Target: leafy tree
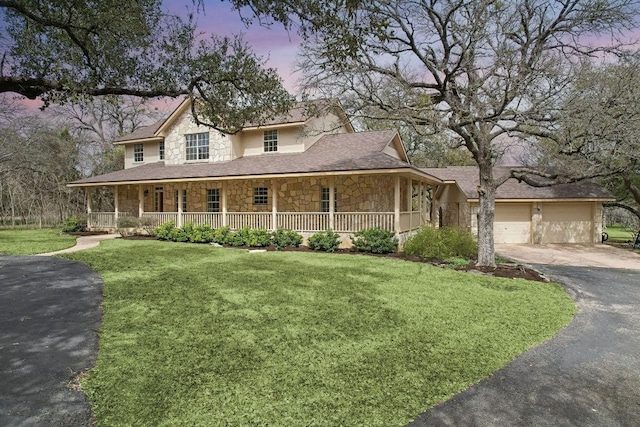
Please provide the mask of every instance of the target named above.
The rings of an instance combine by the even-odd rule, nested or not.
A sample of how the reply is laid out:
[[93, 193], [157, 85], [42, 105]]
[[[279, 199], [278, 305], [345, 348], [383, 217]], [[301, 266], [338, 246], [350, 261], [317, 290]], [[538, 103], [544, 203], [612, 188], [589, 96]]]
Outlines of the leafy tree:
[[[186, 95], [193, 99], [193, 110], [200, 122], [224, 132], [236, 133], [246, 121], [261, 122], [288, 110], [292, 101], [290, 95], [283, 89], [276, 70], [264, 67], [264, 61], [253, 53], [241, 37], [221, 37], [199, 38], [192, 14], [185, 20], [162, 11], [162, 0], [102, 0], [98, 2], [87, 2], [83, 0], [0, 0], [0, 14], [6, 22], [0, 29], [0, 35], [8, 44], [8, 50], [3, 54], [0, 71], [0, 93], [13, 92], [31, 99], [40, 98], [45, 104], [70, 102], [86, 97], [105, 95], [130, 95], [143, 97], [176, 96]], [[196, 1], [194, 5], [200, 8], [202, 2]]]
[[540, 132], [541, 140], [536, 161], [540, 165], [549, 165], [569, 176], [600, 176], [600, 182], [614, 193], [618, 200], [608, 205], [623, 208], [640, 219], [640, 103], [640, 54], [636, 54], [597, 67], [587, 63], [567, 92], [562, 104], [560, 120], [552, 126]]
[[[290, 28], [298, 28], [304, 39], [301, 67], [305, 72], [304, 87], [327, 96], [359, 100], [351, 114], [428, 127], [433, 132], [447, 132], [469, 151], [479, 168], [478, 265], [495, 265], [493, 227], [496, 188], [512, 176], [522, 177], [533, 171], [523, 169], [495, 177], [493, 167], [500, 155], [504, 136], [527, 139], [556, 120], [557, 108], [566, 87], [575, 77], [575, 69], [580, 62], [599, 53], [616, 51], [621, 45], [615, 38], [621, 31], [632, 28], [637, 15], [636, 2], [632, 0], [515, 0], [511, 1], [413, 0], [372, 1], [346, 0], [319, 2], [312, 0], [232, 0], [236, 7], [249, 6], [256, 17], [282, 22]], [[581, 41], [598, 34], [613, 35], [610, 45], [600, 48]]]

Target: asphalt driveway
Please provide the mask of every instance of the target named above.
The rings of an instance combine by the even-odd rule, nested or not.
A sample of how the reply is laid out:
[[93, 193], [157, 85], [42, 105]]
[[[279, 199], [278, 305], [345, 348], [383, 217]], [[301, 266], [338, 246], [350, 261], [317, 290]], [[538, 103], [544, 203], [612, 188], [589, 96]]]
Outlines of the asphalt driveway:
[[84, 394], [69, 387], [71, 380], [94, 364], [98, 347], [98, 329], [101, 317], [101, 277], [87, 266], [60, 258], [0, 256], [0, 426], [87, 426], [91, 424], [91, 412]]
[[576, 301], [579, 311], [572, 322], [553, 339], [521, 355], [500, 371], [447, 401], [420, 415], [410, 426], [638, 426], [640, 422], [640, 309], [640, 270], [555, 265], [533, 265], [553, 280], [561, 282]]

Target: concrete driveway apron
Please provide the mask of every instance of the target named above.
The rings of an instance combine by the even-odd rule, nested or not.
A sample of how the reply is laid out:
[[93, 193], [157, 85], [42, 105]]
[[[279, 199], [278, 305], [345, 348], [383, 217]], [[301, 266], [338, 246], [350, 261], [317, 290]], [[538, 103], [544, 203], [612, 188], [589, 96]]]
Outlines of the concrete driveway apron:
[[54, 257], [30, 257], [0, 256], [0, 426], [91, 426], [91, 411], [83, 393], [70, 389], [69, 384], [76, 375], [93, 366], [97, 354], [98, 342], [97, 332], [101, 317], [101, 277], [86, 265]]
[[[621, 269], [564, 265], [532, 265], [553, 280], [562, 283], [578, 305], [578, 313], [570, 324], [551, 340], [521, 355], [500, 371], [447, 401], [418, 416], [412, 426], [639, 426], [640, 420], [640, 269]], [[586, 259], [592, 255], [576, 255], [570, 263], [579, 264], [591, 262]], [[511, 256], [512, 252], [502, 251], [504, 256]], [[562, 254], [569, 254], [566, 248], [562, 248]], [[608, 263], [611, 258], [598, 261]]]

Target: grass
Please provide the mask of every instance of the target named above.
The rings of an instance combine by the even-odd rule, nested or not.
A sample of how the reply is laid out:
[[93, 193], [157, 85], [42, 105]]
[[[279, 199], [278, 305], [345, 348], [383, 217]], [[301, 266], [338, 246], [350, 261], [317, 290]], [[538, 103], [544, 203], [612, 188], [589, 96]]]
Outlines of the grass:
[[104, 279], [104, 312], [97, 363], [82, 383], [99, 425], [178, 426], [232, 425], [307, 426], [333, 425], [404, 426], [419, 413], [491, 374], [527, 349], [550, 338], [572, 319], [576, 307], [559, 285], [466, 274], [419, 263], [373, 257], [332, 254], [284, 252], [249, 253], [243, 250], [213, 248], [207, 245], [117, 240], [104, 242], [97, 248], [64, 256], [94, 267]]
[[604, 230], [609, 236], [608, 242], [625, 242], [632, 241], [635, 237], [635, 232], [627, 228], [620, 226], [607, 226]]
[[19, 255], [30, 255], [51, 252], [68, 248], [74, 246], [76, 241], [76, 236], [64, 235], [60, 235], [60, 229], [15, 229], [17, 230], [2, 229], [0, 232], [0, 254]]

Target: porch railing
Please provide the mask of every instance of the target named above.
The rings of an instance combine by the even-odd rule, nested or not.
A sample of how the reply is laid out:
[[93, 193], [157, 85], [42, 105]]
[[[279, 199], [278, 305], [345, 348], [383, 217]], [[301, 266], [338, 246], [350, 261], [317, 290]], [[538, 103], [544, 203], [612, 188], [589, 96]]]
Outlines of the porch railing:
[[315, 232], [327, 230], [329, 227], [329, 213], [310, 212], [312, 213], [277, 213], [277, 224], [278, 228], [293, 230], [301, 232]]
[[[395, 231], [395, 218], [393, 212], [353, 212], [349, 213], [341, 212], [334, 213], [333, 230], [342, 233], [351, 233], [365, 229], [376, 227], [391, 231]], [[310, 233], [327, 230], [330, 226], [330, 214], [319, 212], [277, 212], [276, 217], [276, 228], [281, 228]], [[169, 221], [183, 225], [189, 222], [196, 224], [207, 224], [214, 228], [222, 227], [225, 221], [222, 213], [192, 212], [182, 213], [181, 219], [178, 212], [144, 212], [141, 218], [147, 218], [148, 225], [153, 227]], [[226, 216], [226, 225], [235, 230], [247, 227], [255, 229], [262, 228], [269, 230], [273, 229], [273, 212], [252, 212], [248, 213], [228, 212]], [[88, 218], [88, 226], [95, 228], [116, 228], [115, 214], [111, 212], [92, 212]], [[426, 223], [419, 212], [400, 212], [399, 232], [405, 232], [417, 228]], [[133, 215], [126, 212], [120, 212], [119, 217]]]

